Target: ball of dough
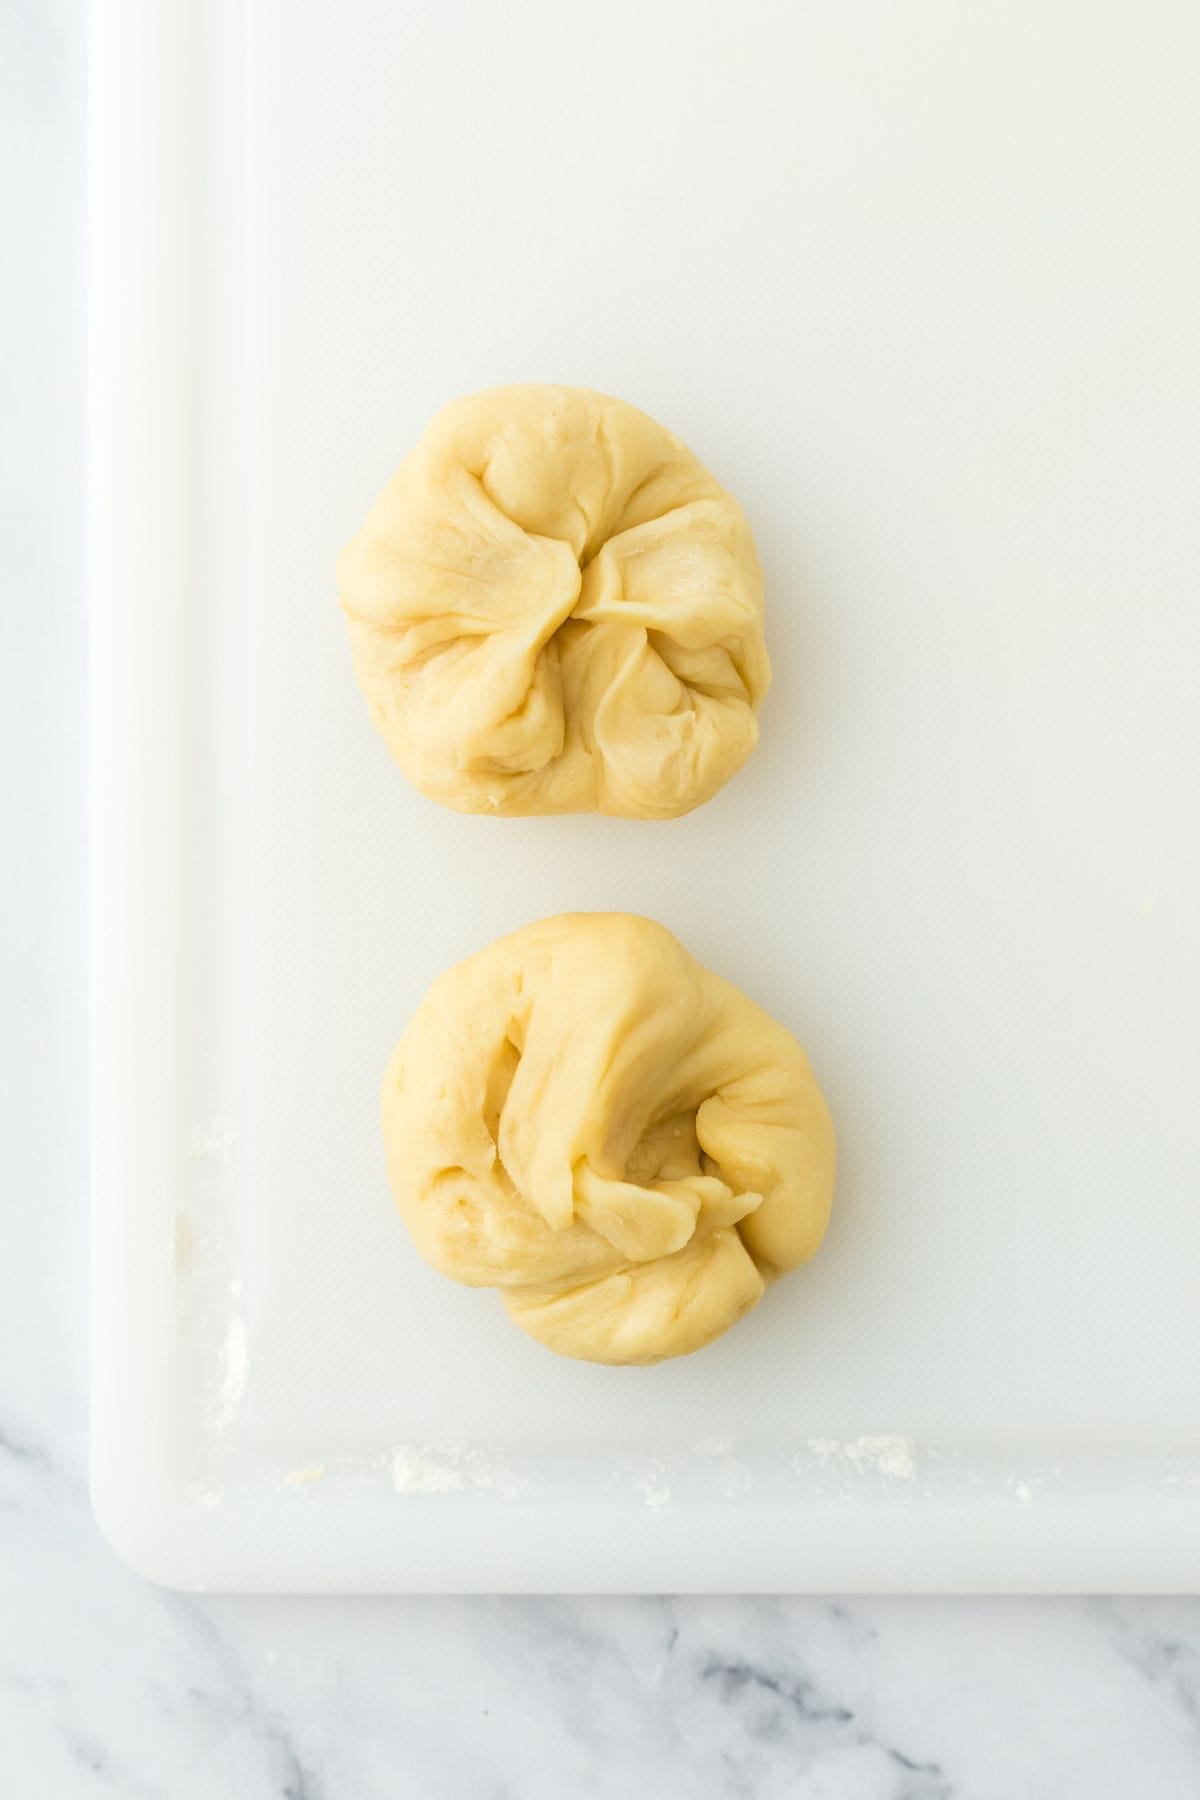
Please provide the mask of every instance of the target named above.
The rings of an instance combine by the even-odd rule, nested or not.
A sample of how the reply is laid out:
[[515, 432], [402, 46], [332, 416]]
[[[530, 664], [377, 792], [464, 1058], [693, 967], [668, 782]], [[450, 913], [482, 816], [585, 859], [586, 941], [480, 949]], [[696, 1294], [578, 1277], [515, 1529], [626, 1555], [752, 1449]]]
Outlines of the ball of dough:
[[572, 914], [529, 925], [474, 955], [436, 980], [393, 1054], [384, 1080], [382, 1112], [390, 1179], [399, 1208], [423, 1257], [445, 1274], [468, 1285], [497, 1287], [515, 1324], [562, 1355], [606, 1363], [647, 1365], [709, 1344], [755, 1304], [769, 1282], [809, 1259], [821, 1243], [831, 1206], [835, 1155], [830, 1118], [803, 1051], [792, 1035], [729, 983], [701, 967], [663, 926], [626, 914]]
[[758, 737], [755, 712], [770, 682], [762, 631], [762, 583], [751, 533], [739, 506], [674, 435], [624, 402], [581, 388], [529, 385], [485, 392], [453, 403], [435, 417], [338, 562], [338, 579], [358, 676], [372, 715], [399, 764], [426, 795], [457, 811], [508, 814], [600, 812], [647, 818], [677, 817], [711, 797], [748, 757]]

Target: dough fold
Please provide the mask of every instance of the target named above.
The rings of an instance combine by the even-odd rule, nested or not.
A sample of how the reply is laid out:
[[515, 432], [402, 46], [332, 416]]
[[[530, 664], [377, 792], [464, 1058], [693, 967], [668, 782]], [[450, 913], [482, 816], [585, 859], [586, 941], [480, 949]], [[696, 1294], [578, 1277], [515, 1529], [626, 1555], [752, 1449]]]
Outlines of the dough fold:
[[420, 1252], [435, 1268], [467, 1285], [498, 1287], [513, 1322], [560, 1354], [605, 1363], [650, 1363], [701, 1348], [757, 1303], [767, 1284], [810, 1258], [822, 1240], [831, 1207], [835, 1158], [832, 1123], [803, 1051], [791, 1034], [727, 982], [701, 967], [662, 925], [629, 914], [571, 914], [532, 924], [476, 954], [436, 979], [389, 1062], [382, 1095], [383, 1131], [394, 1197]]
[[619, 400], [581, 388], [529, 385], [488, 391], [454, 402], [435, 417], [338, 561], [338, 580], [360, 686], [392, 754], [420, 790], [455, 811], [514, 814], [592, 811], [646, 818], [678, 817], [711, 797], [748, 757], [757, 740], [756, 712], [770, 680], [762, 629], [762, 582], [752, 537], [739, 506], [672, 433]]

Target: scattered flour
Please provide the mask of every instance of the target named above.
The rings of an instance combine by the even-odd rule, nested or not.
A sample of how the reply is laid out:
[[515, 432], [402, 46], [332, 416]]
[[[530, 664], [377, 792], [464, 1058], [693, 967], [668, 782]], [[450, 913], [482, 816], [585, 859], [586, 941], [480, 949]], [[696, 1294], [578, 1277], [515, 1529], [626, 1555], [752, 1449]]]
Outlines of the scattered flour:
[[392, 1464], [393, 1484], [398, 1493], [442, 1494], [467, 1489], [467, 1480], [461, 1469], [417, 1448], [405, 1447], [396, 1452]]
[[221, 1379], [209, 1410], [208, 1424], [211, 1432], [218, 1435], [228, 1430], [236, 1416], [245, 1392], [249, 1361], [248, 1331], [245, 1322], [237, 1313], [231, 1317], [221, 1352]]
[[658, 1455], [620, 1461], [614, 1473], [617, 1479], [634, 1490], [645, 1506], [653, 1510], [662, 1510], [676, 1504], [678, 1487], [687, 1504], [715, 1490], [726, 1498], [738, 1498], [751, 1490], [755, 1479], [752, 1469], [733, 1453], [738, 1442], [733, 1436], [719, 1435], [700, 1439], [690, 1447], [681, 1446]]
[[754, 1484], [754, 1476], [748, 1465], [733, 1455], [736, 1440], [731, 1436], [719, 1436], [701, 1440], [697, 1446], [698, 1454], [712, 1464], [712, 1478], [720, 1492], [728, 1498], [736, 1498], [750, 1491]]
[[716, 1482], [722, 1493], [729, 1498], [736, 1498], [750, 1491], [754, 1484], [754, 1477], [747, 1465], [731, 1457], [721, 1462], [716, 1471]]
[[208, 1126], [197, 1125], [189, 1132], [184, 1151], [190, 1160], [213, 1162], [225, 1169], [231, 1168], [234, 1147], [242, 1135], [241, 1128], [222, 1110]]
[[392, 1459], [392, 1483], [396, 1493], [436, 1495], [470, 1491], [495, 1493], [503, 1500], [512, 1500], [529, 1491], [532, 1485], [529, 1478], [514, 1467], [500, 1448], [448, 1440], [420, 1445], [397, 1446]]
[[646, 1506], [659, 1511], [671, 1504], [671, 1489], [666, 1477], [666, 1470], [661, 1466], [657, 1466], [635, 1477], [634, 1486]]
[[912, 1438], [894, 1435], [876, 1435], [847, 1440], [820, 1438], [808, 1440], [808, 1452], [822, 1462], [839, 1461], [859, 1469], [875, 1472], [886, 1479], [911, 1481], [916, 1474], [915, 1442]]

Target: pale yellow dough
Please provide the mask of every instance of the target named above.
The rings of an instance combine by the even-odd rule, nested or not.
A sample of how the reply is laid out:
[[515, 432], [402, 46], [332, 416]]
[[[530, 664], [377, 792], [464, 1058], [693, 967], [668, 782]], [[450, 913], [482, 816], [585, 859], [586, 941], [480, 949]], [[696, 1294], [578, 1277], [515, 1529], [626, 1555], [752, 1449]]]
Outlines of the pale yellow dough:
[[727, 982], [700, 966], [663, 926], [630, 914], [571, 914], [532, 924], [477, 953], [436, 980], [393, 1054], [383, 1086], [383, 1127], [392, 1191], [420, 1251], [437, 1269], [467, 1285], [498, 1287], [514, 1323], [560, 1354], [605, 1363], [646, 1365], [708, 1344], [757, 1303], [768, 1283], [809, 1259], [820, 1245], [831, 1207], [835, 1157], [832, 1123], [803, 1051], [791, 1034]]
[[372, 715], [397, 761], [423, 793], [457, 811], [508, 814], [599, 812], [649, 818], [673, 818], [709, 799], [748, 757], [757, 739], [756, 711], [770, 680], [762, 629], [762, 583], [750, 529], [738, 505], [673, 434], [624, 402], [581, 388], [529, 385], [489, 391], [455, 402], [435, 417], [338, 562], [338, 580], [359, 679]]

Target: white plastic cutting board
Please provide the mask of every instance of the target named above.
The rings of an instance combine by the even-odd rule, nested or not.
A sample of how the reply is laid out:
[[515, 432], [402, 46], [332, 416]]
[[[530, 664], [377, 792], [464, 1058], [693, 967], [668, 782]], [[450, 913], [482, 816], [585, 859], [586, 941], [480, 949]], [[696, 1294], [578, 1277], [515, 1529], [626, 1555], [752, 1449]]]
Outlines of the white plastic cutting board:
[[[1189, 0], [1134, 5], [606, 0], [605, 5], [102, 1], [94, 7], [94, 1495], [103, 1530], [136, 1566], [178, 1585], [302, 1589], [1143, 1589], [1200, 1586], [1200, 139], [1194, 106], [1200, 15]], [[454, 1287], [421, 1264], [389, 1204], [375, 1112], [385, 1057], [434, 974], [502, 932], [561, 909], [643, 911], [780, 1016], [806, 1042], [840, 1129], [839, 1198], [825, 1250], [712, 1349], [650, 1371], [561, 1362], [507, 1324], [495, 1296]], [[775, 681], [752, 762], [714, 802], [676, 824], [458, 818], [422, 800], [391, 765], [355, 688], [332, 582], [335, 555], [434, 409], [460, 392], [531, 378], [613, 391], [674, 427], [745, 505], [762, 551]]]

